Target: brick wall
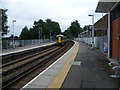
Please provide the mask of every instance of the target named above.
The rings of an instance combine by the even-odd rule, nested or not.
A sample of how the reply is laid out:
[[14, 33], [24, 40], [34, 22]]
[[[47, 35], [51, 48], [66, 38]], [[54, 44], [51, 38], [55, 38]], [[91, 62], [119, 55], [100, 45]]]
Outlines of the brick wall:
[[117, 35], [120, 35], [120, 1], [116, 6], [111, 12], [111, 16], [110, 14], [111, 18], [111, 48], [112, 54], [111, 52], [112, 57], [117, 59], [120, 60], [120, 40], [117, 39]]
[[119, 35], [120, 33], [120, 18], [113, 20], [112, 23], [112, 57], [118, 59], [120, 59], [120, 40], [117, 39], [117, 35]]
[[99, 20], [94, 24], [94, 28], [96, 29], [100, 28], [98, 29], [103, 28], [108, 28], [108, 16], [107, 13], [104, 17]]
[[95, 33], [94, 31], [95, 36], [103, 36], [107, 35], [108, 21], [108, 15], [107, 14], [104, 16], [94, 24], [94, 25]]

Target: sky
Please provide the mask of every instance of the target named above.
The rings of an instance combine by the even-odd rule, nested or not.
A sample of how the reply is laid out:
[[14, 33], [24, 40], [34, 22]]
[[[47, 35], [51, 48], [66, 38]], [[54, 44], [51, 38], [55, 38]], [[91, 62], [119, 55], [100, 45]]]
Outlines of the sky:
[[17, 21], [15, 22], [14, 23], [14, 34], [18, 36], [19, 36], [21, 32], [25, 25], [29, 27], [28, 28], [32, 27], [35, 20], [38, 21], [40, 19], [44, 20], [44, 21], [49, 18], [50, 19], [59, 23], [60, 25], [61, 31], [63, 31], [67, 29], [73, 21], [78, 20], [78, 23], [79, 21], [81, 27], [85, 27], [83, 26], [86, 25], [92, 24], [92, 17], [89, 17], [88, 14], [93, 14], [95, 18], [95, 22], [101, 18], [102, 16], [102, 14], [95, 13], [95, 10], [97, 6], [99, 0], [1, 0], [1, 6], [0, 8], [4, 8], [9, 10], [7, 11], [8, 19], [8, 26], [10, 27], [9, 29], [10, 31], [7, 36], [10, 36], [13, 32], [13, 25], [12, 21], [15, 20]]

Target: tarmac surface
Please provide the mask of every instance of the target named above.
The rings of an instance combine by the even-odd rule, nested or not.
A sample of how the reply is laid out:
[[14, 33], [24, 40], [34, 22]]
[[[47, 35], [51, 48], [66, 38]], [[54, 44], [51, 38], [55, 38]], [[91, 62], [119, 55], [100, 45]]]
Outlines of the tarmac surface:
[[108, 65], [109, 61], [102, 52], [97, 49], [92, 50], [92, 48], [84, 43], [80, 42], [79, 41], [80, 47], [78, 51], [77, 55], [74, 61], [78, 61], [81, 62], [81, 65], [72, 65], [69, 72], [68, 73], [61, 87], [62, 88], [120, 88], [120, 78], [119, 80], [114, 78], [112, 78], [111, 79], [110, 74], [107, 69], [108, 69]]

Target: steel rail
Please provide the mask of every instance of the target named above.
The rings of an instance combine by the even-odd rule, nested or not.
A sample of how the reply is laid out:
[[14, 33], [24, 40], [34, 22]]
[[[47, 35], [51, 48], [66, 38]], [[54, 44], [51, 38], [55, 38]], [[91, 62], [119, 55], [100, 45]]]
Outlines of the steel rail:
[[51, 49], [51, 48], [55, 48], [53, 47], [49, 48], [48, 48], [39, 52], [35, 53], [31, 55], [26, 56], [22, 58], [16, 60], [9, 63], [3, 64], [1, 68], [2, 68], [3, 71], [4, 69], [4, 67], [8, 67], [8, 66], [13, 64], [24, 60], [32, 57], [36, 55], [38, 55]]
[[24, 55], [24, 57], [29, 55], [29, 53], [32, 54], [39, 52], [41, 50], [43, 50], [50, 47], [55, 46], [55, 44], [47, 46], [43, 47], [35, 48], [28, 50], [30, 49], [26, 50], [20, 52], [12, 53], [5, 55], [2, 56], [2, 65], [0, 67], [5, 66], [3, 65], [7, 65], [7, 63], [12, 62], [16, 60], [21, 58], [21, 55], [23, 57]]
[[[36, 65], [39, 65], [41, 63], [45, 62], [45, 60], [46, 60], [52, 56], [53, 55], [52, 53], [55, 53], [56, 51], [59, 50], [59, 48], [55, 50], [52, 51], [52, 52], [50, 52], [40, 57], [38, 57], [35, 59], [29, 62], [25, 63], [10, 70], [12, 70], [6, 71], [2, 73], [3, 76], [10, 75], [10, 73], [14, 73], [14, 72], [17, 73], [16, 75], [13, 76], [12, 74], [11, 77], [6, 80], [4, 80], [4, 78], [3, 78], [3, 83], [2, 83], [4, 89], [4, 87], [8, 86], [8, 84], [9, 84], [14, 81], [15, 78], [17, 78], [22, 75], [23, 73], [28, 72], [31, 68], [35, 67]], [[28, 66], [28, 68], [24, 68], [24, 66], [30, 65]], [[44, 57], [46, 57], [48, 55], [50, 56], [45, 59], [44, 59]], [[40, 60], [38, 61], [38, 59], [42, 59], [42, 60]], [[37, 61], [36, 64], [35, 61]], [[32, 66], [29, 68], [29, 66]], [[19, 69], [22, 68], [22, 70]], [[18, 72], [16, 72], [18, 70]], [[18, 72], [20, 72], [19, 74]], [[6, 79], [6, 77], [5, 78]], [[42, 58], [43, 58], [43, 59]], [[34, 63], [34, 64], [33, 64]], [[33, 64], [33, 65], [32, 64]], [[19, 71], [20, 70], [20, 71]]]

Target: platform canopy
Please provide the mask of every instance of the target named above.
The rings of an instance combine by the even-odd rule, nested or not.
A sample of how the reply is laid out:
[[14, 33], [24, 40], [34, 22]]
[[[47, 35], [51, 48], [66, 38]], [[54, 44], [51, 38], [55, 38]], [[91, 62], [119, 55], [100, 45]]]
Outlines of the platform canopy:
[[99, 0], [97, 7], [95, 12], [98, 13], [107, 13], [110, 9], [111, 11], [111, 9], [116, 3], [120, 1], [120, 0]]

